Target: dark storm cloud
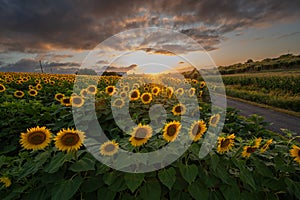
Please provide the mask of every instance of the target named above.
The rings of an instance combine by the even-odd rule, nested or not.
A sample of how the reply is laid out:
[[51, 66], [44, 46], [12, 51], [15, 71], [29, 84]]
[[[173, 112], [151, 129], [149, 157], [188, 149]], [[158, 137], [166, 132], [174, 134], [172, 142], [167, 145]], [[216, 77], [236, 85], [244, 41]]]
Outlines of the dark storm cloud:
[[[41, 70], [40, 65], [38, 60], [29, 58], [25, 58], [21, 59], [15, 63], [11, 64], [7, 64], [1, 67], [0, 66], [0, 71], [9, 72], [32, 72], [34, 71], [41, 72]], [[47, 63], [42, 63], [42, 65], [44, 72], [50, 73], [51, 72], [55, 73], [60, 72], [67, 72], [65, 73], [72, 72], [72, 73], [75, 71], [80, 67], [80, 63], [68, 62], [63, 63], [57, 62], [45, 62]]]
[[11, 51], [34, 52], [48, 51], [54, 49], [90, 49], [107, 38], [119, 32], [133, 28], [154, 26], [158, 27], [175, 29], [190, 36], [197, 41], [207, 50], [212, 50], [218, 48], [220, 41], [224, 39], [223, 34], [237, 30], [241, 31], [248, 27], [262, 25], [273, 21], [284, 20], [290, 20], [299, 15], [299, 0], [293, 0], [286, 1], [278, 0], [255, 0], [251, 1], [243, 0], [205, 0], [201, 1], [189, 0], [156, 0], [152, 1], [140, 0], [134, 0], [130, 1], [118, 0], [114, 1], [108, 0], [96, 0], [90, 1], [72, 0], [65, 0], [57, 1], [53, 0], [37, 1], [9, 0], [0, 0], [0, 24], [1, 28], [0, 37], [0, 52], [6, 52]]

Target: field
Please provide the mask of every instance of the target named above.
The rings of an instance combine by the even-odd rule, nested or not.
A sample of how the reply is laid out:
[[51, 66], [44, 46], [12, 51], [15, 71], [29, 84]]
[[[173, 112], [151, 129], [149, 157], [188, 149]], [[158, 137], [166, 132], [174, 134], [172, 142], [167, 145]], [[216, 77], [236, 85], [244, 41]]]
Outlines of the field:
[[[209, 99], [209, 92], [204, 81], [192, 79], [181, 79], [152, 76], [143, 77], [93, 76], [84, 76], [30, 73], [0, 73], [0, 93], [1, 111], [0, 138], [2, 144], [0, 148], [0, 199], [162, 199], [300, 199], [300, 146], [294, 133], [287, 131], [284, 138], [265, 129], [266, 124], [261, 117], [254, 115], [249, 118], [243, 118], [237, 115], [237, 111], [232, 109], [214, 114]], [[265, 95], [261, 100], [262, 93], [277, 94], [278, 107], [299, 111], [299, 95], [300, 82], [299, 76], [287, 75], [282, 80], [272, 76], [250, 76], [226, 76], [223, 80], [230, 95], [237, 96], [241, 92], [246, 91], [263, 103], [270, 102]], [[162, 161], [147, 158], [133, 161], [122, 160], [123, 150], [132, 154], [147, 154], [164, 148], [169, 145], [173, 146], [173, 152], [167, 155]], [[198, 158], [202, 147], [213, 148], [204, 158]], [[146, 166], [151, 166], [149, 172], [134, 173]], [[283, 103], [279, 104], [281, 95], [285, 95]], [[101, 125], [101, 134], [97, 128], [94, 123]], [[222, 134], [216, 134], [221, 126]], [[117, 166], [113, 164], [118, 159]], [[221, 122], [224, 118], [224, 127]]]

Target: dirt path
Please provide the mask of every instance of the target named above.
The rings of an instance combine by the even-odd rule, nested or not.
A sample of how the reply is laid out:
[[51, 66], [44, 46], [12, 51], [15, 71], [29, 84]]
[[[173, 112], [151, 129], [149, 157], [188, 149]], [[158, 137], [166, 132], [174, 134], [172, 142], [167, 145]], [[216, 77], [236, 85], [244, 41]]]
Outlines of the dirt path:
[[272, 110], [252, 105], [242, 102], [234, 100], [227, 98], [227, 105], [228, 107], [232, 107], [237, 109], [240, 110], [240, 115], [244, 116], [248, 116], [252, 114], [256, 114], [264, 117], [265, 121], [273, 123], [271, 125], [267, 127], [269, 130], [274, 131], [278, 133], [282, 133], [281, 128], [288, 129], [295, 132], [299, 135], [300, 135], [300, 118], [283, 113], [282, 113]]

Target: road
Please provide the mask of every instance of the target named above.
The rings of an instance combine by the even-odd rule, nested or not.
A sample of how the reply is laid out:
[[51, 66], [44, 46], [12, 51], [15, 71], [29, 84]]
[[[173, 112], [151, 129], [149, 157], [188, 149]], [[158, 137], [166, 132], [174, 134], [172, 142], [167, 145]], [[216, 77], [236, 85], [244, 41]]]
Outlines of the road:
[[300, 135], [300, 118], [283, 113], [268, 109], [249, 104], [231, 99], [227, 98], [227, 105], [228, 107], [232, 107], [237, 109], [240, 110], [239, 114], [243, 116], [248, 116], [252, 114], [256, 114], [264, 117], [264, 118], [266, 122], [271, 122], [272, 124], [266, 128], [270, 130], [278, 133], [282, 133], [281, 128], [288, 129]]

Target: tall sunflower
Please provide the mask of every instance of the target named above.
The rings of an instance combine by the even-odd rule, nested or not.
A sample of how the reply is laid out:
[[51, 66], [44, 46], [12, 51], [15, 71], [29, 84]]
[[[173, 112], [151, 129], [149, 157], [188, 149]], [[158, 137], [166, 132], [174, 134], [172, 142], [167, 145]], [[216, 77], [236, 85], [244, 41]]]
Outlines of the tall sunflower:
[[108, 86], [105, 88], [105, 92], [109, 95], [112, 96], [116, 91], [116, 90], [115, 86]]
[[4, 92], [6, 89], [4, 85], [2, 84], [0, 84], [0, 92]]
[[205, 81], [201, 81], [200, 83], [200, 87], [201, 89], [205, 87], [206, 86], [206, 82]]
[[97, 92], [97, 87], [94, 85], [90, 85], [86, 88], [87, 92], [87, 93], [95, 95]]
[[175, 92], [176, 95], [181, 96], [184, 94], [184, 89], [182, 88], [178, 88]]
[[291, 157], [294, 157], [294, 161], [298, 162], [300, 165], [300, 147], [299, 147], [295, 145], [293, 145], [291, 151], [290, 149], [290, 153]]
[[161, 91], [159, 87], [153, 87], [151, 92], [153, 92], [151, 93], [155, 96], [157, 96], [160, 92]]
[[245, 146], [243, 149], [242, 156], [246, 158], [248, 158], [252, 155], [251, 154], [255, 152], [258, 148], [254, 146]]
[[232, 149], [234, 145], [234, 142], [235, 136], [236, 135], [232, 134], [226, 137], [218, 137], [218, 141], [217, 150], [218, 153], [222, 154]]
[[273, 141], [273, 139], [268, 139], [270, 140], [266, 141], [266, 143], [261, 147], [260, 152], [263, 153], [267, 150], [272, 143]]
[[129, 95], [130, 99], [130, 100], [134, 101], [139, 99], [140, 97], [140, 91], [138, 89], [134, 89], [136, 90], [131, 91]]
[[71, 102], [73, 107], [81, 107], [84, 103], [84, 99], [80, 96], [76, 95], [71, 97]]
[[181, 126], [180, 122], [176, 121], [172, 121], [172, 122], [167, 123], [164, 128], [163, 131], [163, 137], [166, 141], [171, 142], [173, 142], [177, 137], [181, 128]]
[[63, 129], [59, 131], [54, 139], [56, 148], [62, 151], [68, 151], [66, 152], [77, 151], [82, 145], [85, 137], [84, 132], [81, 132], [81, 131], [68, 128], [69, 129]]
[[29, 95], [32, 96], [36, 96], [38, 94], [37, 90], [33, 89], [30, 89], [28, 92]]
[[141, 102], [142, 100], [143, 104], [147, 104], [151, 103], [152, 99], [152, 97], [151, 93], [143, 93], [141, 96]]
[[189, 133], [190, 138], [194, 141], [196, 142], [196, 141], [200, 140], [200, 139], [207, 129], [205, 122], [203, 120], [199, 120], [194, 122], [193, 123], [190, 128]]
[[104, 143], [100, 146], [100, 154], [106, 156], [111, 156], [117, 153], [119, 148], [119, 144], [117, 142], [113, 141], [108, 141]]
[[55, 94], [55, 100], [60, 101], [63, 99], [64, 95], [65, 94], [60, 93], [56, 93], [58, 94]]
[[14, 94], [14, 96], [18, 98], [21, 98], [25, 95], [23, 91], [17, 90], [19, 91], [15, 91]]
[[20, 139], [20, 143], [24, 149], [33, 150], [38, 150], [43, 149], [47, 147], [51, 141], [51, 132], [45, 127], [40, 127], [38, 126], [33, 128], [27, 129], [27, 133], [21, 133]]
[[41, 90], [42, 89], [42, 85], [38, 83], [35, 87], [37, 90]]
[[152, 134], [152, 130], [151, 126], [147, 125], [142, 125], [140, 124], [134, 128], [131, 134], [131, 136], [129, 140], [130, 141], [132, 146], [140, 146], [146, 143], [151, 138]]
[[80, 91], [80, 95], [83, 97], [87, 97], [88, 93], [87, 89], [83, 89]]
[[214, 115], [210, 117], [209, 123], [211, 126], [216, 127], [220, 120], [220, 114], [214, 114]]
[[124, 98], [128, 97], [128, 93], [124, 91], [122, 91], [121, 93], [120, 91], [119, 97]]
[[71, 97], [63, 97], [60, 102], [61, 102], [62, 105], [67, 106], [67, 107], [72, 105], [71, 102]]
[[125, 102], [122, 98], [118, 98], [114, 100], [112, 105], [113, 107], [122, 108], [125, 104]]
[[196, 91], [196, 89], [194, 88], [190, 88], [188, 92], [189, 96], [192, 97], [195, 95]]
[[176, 116], [183, 115], [186, 111], [186, 107], [182, 104], [180, 103], [176, 105], [172, 108], [172, 113]]

